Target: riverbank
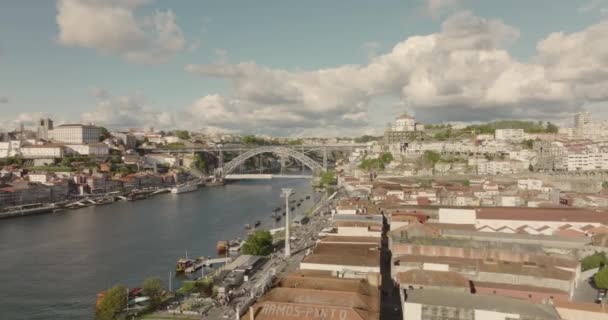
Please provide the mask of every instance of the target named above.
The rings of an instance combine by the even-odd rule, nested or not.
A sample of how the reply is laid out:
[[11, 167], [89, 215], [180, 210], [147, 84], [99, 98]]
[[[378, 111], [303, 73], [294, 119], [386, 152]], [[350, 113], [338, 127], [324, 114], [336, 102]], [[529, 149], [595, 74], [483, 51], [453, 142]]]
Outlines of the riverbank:
[[[4, 318], [41, 320], [50, 318], [71, 320], [92, 318], [95, 297], [98, 292], [119, 282], [133, 288], [150, 276], [160, 277], [167, 287], [169, 272], [174, 271], [175, 261], [187, 251], [191, 256], [206, 256], [215, 254], [217, 241], [241, 237], [246, 232], [243, 227], [245, 223], [259, 220], [270, 222], [272, 210], [282, 201], [280, 197], [281, 188], [289, 187], [302, 194], [313, 192], [308, 180], [268, 180], [264, 181], [245, 181], [228, 184], [221, 188], [203, 188], [194, 192], [176, 195], [167, 193], [149, 198], [145, 201], [123, 201], [104, 206], [93, 206], [74, 211], [68, 210], [49, 215], [42, 215], [32, 219], [9, 219], [0, 221], [0, 281], [3, 285], [3, 291], [12, 293], [0, 300], [0, 309]], [[173, 279], [174, 288], [179, 285], [179, 279]]]

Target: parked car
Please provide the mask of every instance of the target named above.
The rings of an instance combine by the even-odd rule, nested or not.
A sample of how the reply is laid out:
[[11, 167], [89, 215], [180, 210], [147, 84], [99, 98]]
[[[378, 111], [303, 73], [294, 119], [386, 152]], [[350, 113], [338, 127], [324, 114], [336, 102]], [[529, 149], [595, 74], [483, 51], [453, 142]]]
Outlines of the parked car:
[[608, 289], [599, 289], [597, 295], [595, 302], [598, 304], [602, 303], [602, 302], [606, 297]]

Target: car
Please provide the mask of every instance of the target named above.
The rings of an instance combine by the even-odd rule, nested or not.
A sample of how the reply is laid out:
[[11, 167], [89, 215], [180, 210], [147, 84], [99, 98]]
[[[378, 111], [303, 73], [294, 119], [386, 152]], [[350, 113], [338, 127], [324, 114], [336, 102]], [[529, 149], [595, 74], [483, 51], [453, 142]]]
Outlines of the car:
[[606, 298], [607, 292], [608, 290], [604, 289], [599, 289], [597, 295], [595, 302], [598, 304], [602, 303], [602, 301]]

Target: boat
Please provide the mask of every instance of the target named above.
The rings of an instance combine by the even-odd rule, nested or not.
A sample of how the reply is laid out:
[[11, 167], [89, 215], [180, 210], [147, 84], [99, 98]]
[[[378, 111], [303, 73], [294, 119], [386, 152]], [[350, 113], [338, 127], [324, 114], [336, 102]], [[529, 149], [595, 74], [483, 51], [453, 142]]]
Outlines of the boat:
[[279, 215], [280, 216], [276, 216], [275, 219], [276, 222], [280, 221], [282, 217]]
[[247, 230], [251, 229], [251, 225], [250, 224], [246, 224], [244, 228]]
[[229, 245], [228, 241], [225, 241], [221, 240], [223, 241], [218, 241], [216, 246], [217, 254], [220, 255], [220, 256], [225, 254], [229, 247]]
[[312, 197], [309, 195], [307, 197], [306, 195], [306, 200], [308, 200]]
[[257, 227], [261, 225], [261, 221], [260, 220], [256, 220], [258, 221], [255, 221], [254, 227]]
[[198, 189], [198, 185], [197, 184], [193, 184], [185, 183], [187, 184], [176, 185], [175, 187], [171, 188], [171, 193], [176, 194], [190, 192], [195, 191]]
[[176, 266], [176, 272], [178, 273], [182, 273], [186, 271], [186, 270], [194, 265], [194, 260], [186, 258], [180, 258], [177, 263]]
[[293, 211], [295, 210], [295, 207], [291, 207], [290, 210]]
[[273, 212], [277, 212], [281, 211], [282, 207], [276, 207], [273, 211]]
[[301, 203], [299, 203], [298, 202], [297, 207], [301, 206]]

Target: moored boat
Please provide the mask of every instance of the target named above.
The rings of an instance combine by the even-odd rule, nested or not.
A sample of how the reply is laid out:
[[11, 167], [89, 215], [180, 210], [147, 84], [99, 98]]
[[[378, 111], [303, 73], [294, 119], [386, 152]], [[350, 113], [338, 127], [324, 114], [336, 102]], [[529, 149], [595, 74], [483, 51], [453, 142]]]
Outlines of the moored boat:
[[194, 260], [186, 258], [180, 258], [177, 263], [176, 266], [176, 272], [179, 273], [185, 272], [185, 270], [194, 265]]
[[198, 189], [198, 185], [194, 183], [185, 183], [187, 184], [176, 185], [175, 187], [171, 188], [171, 193], [177, 194], [182, 193], [190, 192], [195, 191]]

